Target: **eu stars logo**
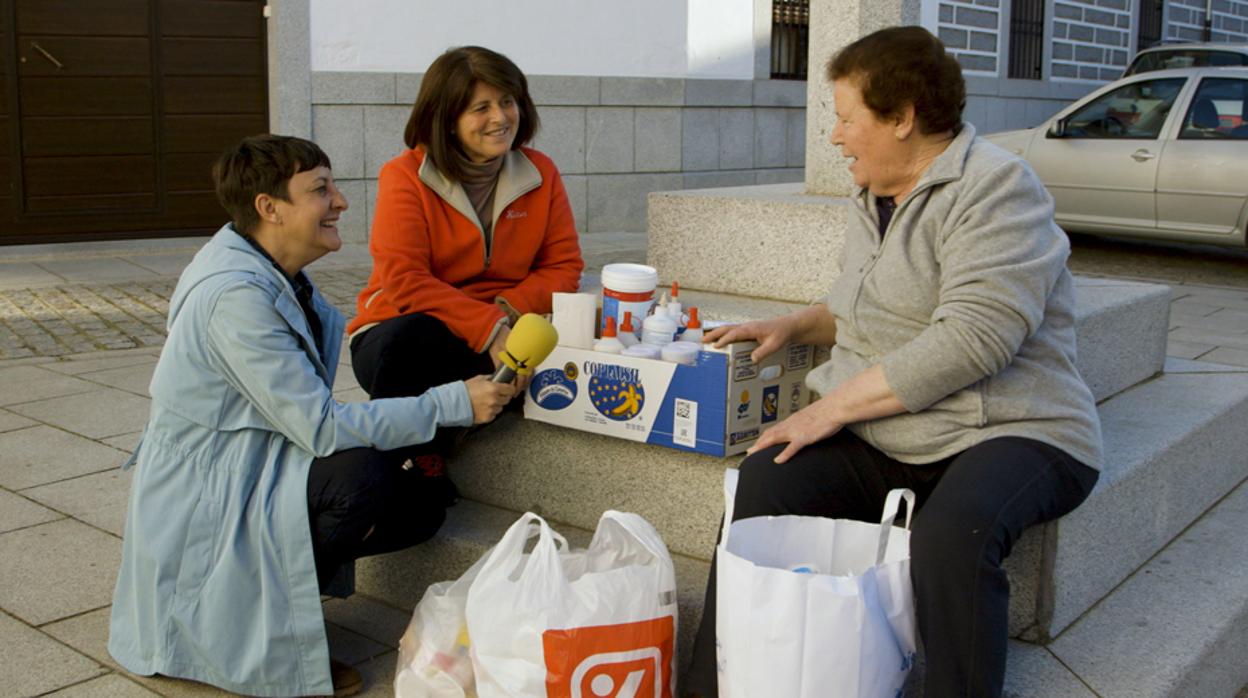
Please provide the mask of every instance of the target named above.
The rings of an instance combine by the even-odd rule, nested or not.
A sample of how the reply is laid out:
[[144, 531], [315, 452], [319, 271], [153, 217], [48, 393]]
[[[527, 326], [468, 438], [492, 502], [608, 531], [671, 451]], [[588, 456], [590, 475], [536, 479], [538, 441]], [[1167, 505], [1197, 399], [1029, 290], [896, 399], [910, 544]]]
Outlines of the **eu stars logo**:
[[605, 376], [594, 375], [589, 382], [589, 396], [596, 410], [605, 417], [617, 421], [627, 421], [637, 416], [643, 407], [645, 399], [644, 389], [640, 381], [614, 380]]

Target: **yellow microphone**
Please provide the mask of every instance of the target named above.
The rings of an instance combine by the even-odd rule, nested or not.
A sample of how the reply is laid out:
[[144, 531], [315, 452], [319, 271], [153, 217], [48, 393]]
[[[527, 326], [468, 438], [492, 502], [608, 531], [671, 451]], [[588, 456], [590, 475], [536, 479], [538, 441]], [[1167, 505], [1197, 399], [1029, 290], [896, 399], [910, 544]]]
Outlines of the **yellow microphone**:
[[532, 313], [527, 313], [520, 317], [508, 336], [503, 351], [499, 354], [501, 365], [491, 380], [500, 383], [510, 383], [518, 374], [528, 375], [547, 358], [557, 344], [558, 334], [553, 325], [542, 316]]

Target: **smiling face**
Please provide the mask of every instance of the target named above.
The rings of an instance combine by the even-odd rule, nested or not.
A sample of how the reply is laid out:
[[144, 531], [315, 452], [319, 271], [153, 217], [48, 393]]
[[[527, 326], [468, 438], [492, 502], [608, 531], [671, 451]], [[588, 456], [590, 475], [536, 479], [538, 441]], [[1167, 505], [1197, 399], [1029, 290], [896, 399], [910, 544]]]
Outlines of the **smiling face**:
[[461, 113], [456, 122], [455, 134], [465, 153], [473, 162], [480, 163], [499, 157], [511, 149], [520, 120], [519, 110], [515, 97], [479, 80], [473, 87], [473, 94], [465, 111]]
[[831, 143], [839, 147], [842, 155], [850, 160], [849, 169], [857, 186], [867, 189], [877, 196], [894, 196], [904, 187], [908, 161], [907, 150], [898, 135], [897, 124], [894, 119], [881, 119], [865, 104], [861, 91], [853, 79], [836, 79], [833, 84], [837, 120], [831, 132]]
[[[331, 170], [323, 166], [294, 174], [287, 185], [289, 201], [273, 199], [280, 223], [279, 244], [288, 252], [307, 263], [342, 247], [342, 241], [337, 226], [340, 214], [348, 208], [348, 202], [334, 183]], [[283, 262], [282, 255], [274, 253], [279, 262]]]

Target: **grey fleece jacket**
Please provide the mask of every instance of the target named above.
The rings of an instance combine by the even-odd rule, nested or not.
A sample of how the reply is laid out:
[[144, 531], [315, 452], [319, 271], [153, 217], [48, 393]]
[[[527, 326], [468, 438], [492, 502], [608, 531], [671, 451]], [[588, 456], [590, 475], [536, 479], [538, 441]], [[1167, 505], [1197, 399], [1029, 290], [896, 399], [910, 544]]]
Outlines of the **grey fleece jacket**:
[[824, 301], [837, 320], [837, 339], [830, 360], [807, 375], [807, 386], [823, 395], [872, 365], [881, 364], [887, 383], [908, 411], [899, 415], [848, 425], [855, 434], [898, 461], [919, 464], [942, 460], [987, 439], [1008, 436], [1028, 437], [1057, 447], [1089, 466], [1100, 470], [1102, 458], [1099, 421], [1092, 395], [1077, 371], [1072, 278], [1066, 267], [1070, 243], [1053, 221], [1053, 201], [1025, 161], [979, 138], [970, 124], [963, 124], [957, 136], [923, 175], [914, 191], [898, 206], [882, 240], [873, 195], [859, 189], [853, 198], [841, 273]]

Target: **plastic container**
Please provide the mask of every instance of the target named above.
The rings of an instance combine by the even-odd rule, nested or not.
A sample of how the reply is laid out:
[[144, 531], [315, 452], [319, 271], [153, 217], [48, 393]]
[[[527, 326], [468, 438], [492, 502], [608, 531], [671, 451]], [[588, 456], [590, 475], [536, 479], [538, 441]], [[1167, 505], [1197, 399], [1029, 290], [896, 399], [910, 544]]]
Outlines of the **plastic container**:
[[689, 310], [689, 316], [686, 328], [680, 336], [680, 340], [683, 341], [701, 344], [703, 337], [703, 332], [702, 325], [698, 316], [698, 308], [692, 305]]
[[657, 360], [661, 360], [661, 348], [651, 344], [640, 343], [625, 348], [620, 354], [624, 356], [636, 357]]
[[700, 345], [689, 342], [681, 341], [676, 341], [664, 346], [661, 351], [661, 356], [663, 360], [692, 366], [696, 366], [699, 353], [701, 349]]
[[620, 341], [627, 347], [632, 346], [640, 342], [636, 329], [632, 320], [632, 315], [631, 311], [625, 311], [623, 320], [619, 325], [617, 334]]
[[658, 280], [657, 271], [652, 267], [644, 265], [628, 263], [615, 263], [604, 266], [601, 276], [603, 287], [602, 320], [599, 329], [605, 329], [607, 317], [614, 317], [618, 328], [623, 319], [624, 312], [631, 312], [634, 318], [645, 318], [649, 313], [654, 301], [654, 294]]
[[606, 325], [603, 331], [603, 336], [594, 345], [594, 351], [613, 354], [620, 354], [626, 346], [618, 339], [614, 317], [608, 317], [606, 321]]
[[658, 312], [646, 318], [643, 323], [642, 342], [660, 347], [667, 345], [673, 341], [677, 328], [676, 322], [669, 316], [663, 313]]
[[671, 285], [671, 294], [670, 301], [666, 304], [666, 309], [670, 317], [677, 322], [678, 327], [683, 326], [684, 322], [682, 302], [679, 299], [679, 282], [673, 281]]

